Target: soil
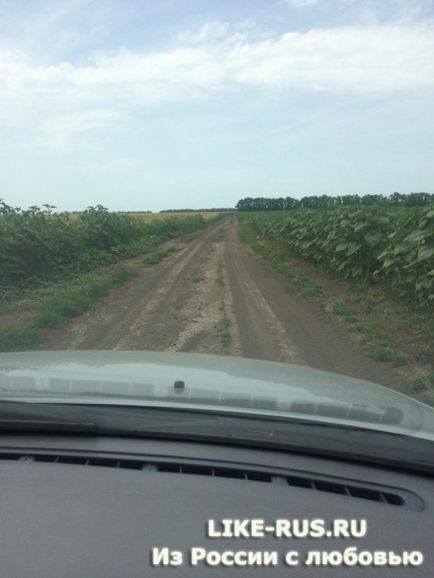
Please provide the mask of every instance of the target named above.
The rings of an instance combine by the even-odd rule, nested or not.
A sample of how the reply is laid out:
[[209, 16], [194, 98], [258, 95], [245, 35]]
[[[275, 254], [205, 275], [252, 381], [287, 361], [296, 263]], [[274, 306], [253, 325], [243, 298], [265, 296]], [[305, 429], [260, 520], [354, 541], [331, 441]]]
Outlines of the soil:
[[178, 250], [154, 266], [141, 268], [137, 277], [112, 292], [92, 310], [74, 319], [65, 330], [45, 330], [38, 348], [43, 350], [56, 349], [163, 350], [220, 354], [295, 363], [360, 378], [393, 387], [401, 387], [406, 379], [399, 368], [369, 358], [362, 346], [335, 315], [325, 309], [294, 282], [285, 278], [241, 240], [237, 218], [227, 218], [197, 233], [165, 243], [164, 247], [176, 246]]

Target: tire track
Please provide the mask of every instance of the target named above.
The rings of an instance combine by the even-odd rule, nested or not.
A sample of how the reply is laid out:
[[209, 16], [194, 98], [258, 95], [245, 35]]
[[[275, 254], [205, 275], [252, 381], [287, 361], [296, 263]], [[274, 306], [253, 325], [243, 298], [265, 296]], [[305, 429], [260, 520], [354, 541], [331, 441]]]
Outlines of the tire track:
[[256, 358], [294, 363], [304, 364], [304, 358], [294, 342], [270, 306], [266, 298], [249, 272], [245, 264], [248, 257], [248, 249], [240, 240], [237, 226], [232, 223], [226, 250], [226, 263], [232, 291], [236, 305], [234, 309], [241, 337], [242, 350], [243, 356]]
[[321, 309], [318, 303], [306, 296], [294, 282], [289, 281], [274, 271], [270, 264], [258, 256], [240, 239], [238, 219], [228, 217], [206, 229], [183, 238], [166, 242], [165, 247], [177, 245], [181, 250], [149, 269], [142, 269], [136, 278], [115, 290], [92, 310], [78, 317], [65, 330], [49, 331], [39, 349], [107, 349], [196, 352], [239, 356], [301, 364], [324, 370], [348, 375], [392, 386], [399, 382], [399, 376], [394, 368], [368, 358], [362, 346], [357, 343], [333, 315]]

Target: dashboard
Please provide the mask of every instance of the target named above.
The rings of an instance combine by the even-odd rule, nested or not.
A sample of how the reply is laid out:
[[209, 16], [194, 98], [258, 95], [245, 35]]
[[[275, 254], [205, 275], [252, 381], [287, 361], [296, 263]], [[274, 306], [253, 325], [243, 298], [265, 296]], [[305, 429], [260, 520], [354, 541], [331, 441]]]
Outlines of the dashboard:
[[434, 574], [434, 484], [432, 478], [413, 473], [312, 456], [224, 445], [115, 437], [80, 436], [2, 435], [0, 442], [0, 576], [11, 578], [137, 578], [158, 576], [195, 577], [219, 576], [376, 577], [382, 576], [431, 578]]

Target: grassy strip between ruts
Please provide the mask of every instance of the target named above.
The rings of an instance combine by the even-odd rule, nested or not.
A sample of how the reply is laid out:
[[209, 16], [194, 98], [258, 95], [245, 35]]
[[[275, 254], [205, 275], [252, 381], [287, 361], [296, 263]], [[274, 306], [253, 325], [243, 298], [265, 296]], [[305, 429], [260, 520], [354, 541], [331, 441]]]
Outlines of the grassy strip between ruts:
[[[297, 271], [287, 263], [289, 255], [288, 250], [277, 243], [262, 238], [257, 229], [250, 222], [241, 220], [241, 233], [243, 240], [249, 244], [255, 252], [271, 263], [274, 269], [286, 277], [296, 282], [310, 295], [317, 298], [321, 307], [344, 319], [347, 323], [350, 331], [359, 335], [360, 340], [369, 356], [377, 361], [388, 362], [395, 366], [405, 366], [409, 361], [404, 354], [400, 352], [392, 336], [385, 331], [381, 320], [374, 318], [366, 320], [360, 318], [355, 307], [348, 303], [344, 295], [335, 295], [331, 298], [325, 295], [323, 288], [305, 274]], [[408, 377], [404, 393], [408, 393], [426, 403], [434, 406], [434, 371], [418, 371], [416, 376]]]
[[231, 323], [227, 313], [225, 303], [224, 302], [219, 306], [219, 310], [222, 315], [217, 327], [219, 333], [221, 346], [223, 351], [225, 351], [227, 347], [231, 346], [232, 340], [232, 335], [230, 331]]
[[146, 267], [151, 267], [159, 263], [166, 258], [171, 255], [181, 250], [179, 247], [173, 246], [146, 257], [143, 261], [143, 265]]

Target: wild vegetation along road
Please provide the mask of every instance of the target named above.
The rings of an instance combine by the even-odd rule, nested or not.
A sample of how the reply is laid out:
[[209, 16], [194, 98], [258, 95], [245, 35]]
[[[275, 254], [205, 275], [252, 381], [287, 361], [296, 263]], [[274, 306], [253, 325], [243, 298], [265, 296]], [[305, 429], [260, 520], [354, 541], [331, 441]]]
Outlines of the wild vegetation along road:
[[397, 370], [368, 358], [361, 345], [355, 342], [336, 317], [324, 310], [311, 298], [306, 296], [298, 286], [274, 271], [270, 264], [257, 255], [241, 239], [237, 218], [229, 217], [199, 232], [167, 243], [166, 247], [174, 246], [177, 250], [156, 265], [141, 268], [137, 277], [113, 292], [93, 309], [72, 321], [66, 329], [46, 332], [40, 349], [82, 349], [165, 350], [209, 353], [249, 357], [302, 364], [321, 369], [367, 379], [388, 385], [396, 385], [400, 380]]

